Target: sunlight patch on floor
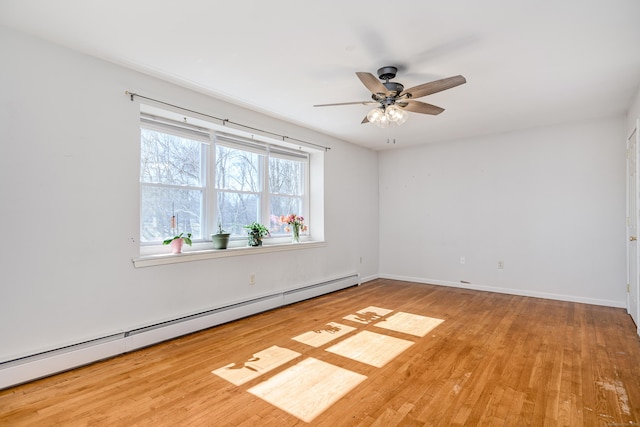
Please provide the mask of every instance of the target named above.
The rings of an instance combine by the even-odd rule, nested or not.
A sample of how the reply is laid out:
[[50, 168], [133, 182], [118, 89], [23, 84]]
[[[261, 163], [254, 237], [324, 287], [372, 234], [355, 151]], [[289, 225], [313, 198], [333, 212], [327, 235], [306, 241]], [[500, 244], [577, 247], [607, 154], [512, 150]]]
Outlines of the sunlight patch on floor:
[[[370, 306], [342, 318], [360, 324], [355, 327], [335, 322], [326, 323], [313, 330], [305, 332], [291, 339], [310, 347], [319, 348], [338, 339], [343, 339], [324, 350], [333, 354], [375, 367], [381, 368], [414, 344], [415, 342], [366, 330], [362, 330], [354, 335], [342, 338], [361, 328], [372, 326], [402, 334], [424, 337], [433, 329], [441, 324], [443, 320], [399, 311], [389, 316], [394, 310]], [[305, 422], [310, 422], [368, 377], [317, 359], [309, 357], [249, 389], [248, 392], [260, 398]], [[298, 352], [275, 345], [253, 354], [242, 354], [232, 363], [210, 372], [238, 386], [239, 386], [283, 365], [300, 356]]]
[[333, 322], [331, 322], [316, 330], [307, 332], [306, 332], [291, 339], [313, 347], [320, 347], [328, 343], [333, 340], [345, 335], [352, 331], [354, 331], [356, 328]]
[[382, 367], [405, 350], [414, 344], [415, 342], [367, 331], [363, 331], [342, 341], [327, 349], [326, 351], [366, 364], [377, 367]]
[[350, 320], [358, 323], [367, 324], [379, 320], [384, 316], [393, 311], [393, 310], [386, 309], [373, 306], [370, 306], [353, 314], [343, 317], [343, 319]]
[[341, 368], [314, 358], [308, 358], [269, 379], [251, 388], [248, 392], [268, 402], [273, 405], [306, 422], [310, 422], [334, 403], [367, 378], [363, 375]]
[[216, 370], [212, 371], [212, 373], [238, 386], [245, 383], [290, 361], [301, 355], [301, 354], [283, 347], [273, 346], [246, 357], [242, 357], [234, 362]]
[[389, 317], [374, 325], [374, 326], [394, 331], [408, 334], [420, 337], [423, 337], [433, 329], [443, 322], [445, 320], [402, 312], [397, 312]]

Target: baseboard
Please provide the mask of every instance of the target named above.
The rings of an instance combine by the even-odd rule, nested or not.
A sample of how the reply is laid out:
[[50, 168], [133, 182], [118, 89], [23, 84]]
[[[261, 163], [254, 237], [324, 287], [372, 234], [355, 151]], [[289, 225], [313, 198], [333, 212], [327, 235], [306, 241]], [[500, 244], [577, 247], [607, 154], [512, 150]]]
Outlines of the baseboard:
[[84, 342], [0, 363], [0, 389], [7, 388], [128, 352], [191, 333], [279, 307], [360, 284], [359, 274], [355, 273], [345, 276], [268, 295], [240, 302], [171, 320]]
[[364, 283], [377, 279], [381, 277], [377, 274], [374, 275], [366, 276], [367, 277], [362, 277], [360, 282], [361, 284]]
[[81, 366], [126, 352], [124, 334], [116, 336], [107, 337], [62, 348], [4, 363], [0, 367], [0, 389], [31, 381], [73, 368]]
[[125, 334], [125, 344], [127, 352], [145, 347], [164, 341], [225, 323], [282, 306], [284, 297], [281, 293], [269, 296], [255, 299], [211, 310], [193, 315], [130, 331]]
[[311, 285], [289, 291], [283, 293], [283, 304], [290, 304], [314, 297], [318, 295], [318, 288], [322, 287], [322, 293], [329, 293], [352, 286], [360, 284], [360, 280], [358, 275], [356, 275], [324, 282], [320, 284]]
[[380, 274], [380, 278], [382, 278], [420, 283], [459, 288], [515, 295], [555, 300], [580, 303], [619, 308], [626, 308], [625, 302], [612, 300], [598, 299], [569, 295], [531, 291], [519, 289], [497, 287], [478, 284], [454, 282], [441, 280], [397, 275]]

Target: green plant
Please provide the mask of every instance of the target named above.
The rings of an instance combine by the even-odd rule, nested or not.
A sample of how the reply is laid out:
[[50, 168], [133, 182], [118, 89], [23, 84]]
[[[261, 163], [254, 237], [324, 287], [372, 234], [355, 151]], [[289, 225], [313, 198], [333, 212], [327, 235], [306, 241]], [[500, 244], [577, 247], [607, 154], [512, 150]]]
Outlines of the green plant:
[[252, 223], [243, 227], [244, 228], [248, 230], [248, 234], [261, 238], [270, 235], [269, 230], [263, 225], [257, 222]]
[[223, 230], [221, 226], [221, 222], [218, 222], [218, 230], [217, 234], [226, 234], [225, 230]]
[[180, 234], [170, 238], [168, 238], [163, 241], [163, 245], [168, 245], [174, 240], [182, 238], [184, 242], [190, 246], [192, 245], [192, 241], [191, 238], [192, 234], [191, 233], [187, 233], [187, 235], [183, 237], [184, 233], [180, 233]]
[[268, 229], [264, 225], [254, 222], [250, 224], [243, 227], [248, 230], [248, 242], [249, 246], [262, 246], [262, 238], [270, 234]]
[[218, 232], [211, 235], [212, 244], [214, 249], [226, 249], [228, 245], [230, 237], [230, 233], [226, 233], [221, 227], [221, 223], [219, 220], [218, 225]]

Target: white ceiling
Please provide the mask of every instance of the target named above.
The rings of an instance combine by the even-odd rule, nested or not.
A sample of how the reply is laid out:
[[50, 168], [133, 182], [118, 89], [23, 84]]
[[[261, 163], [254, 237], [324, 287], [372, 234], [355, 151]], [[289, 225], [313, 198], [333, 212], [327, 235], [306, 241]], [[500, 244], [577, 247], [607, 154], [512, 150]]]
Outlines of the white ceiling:
[[[447, 1], [409, 0], [325, 1], [279, 0], [264, 1], [170, 0], [115, 0], [103, 1], [71, 0], [0, 0], [0, 24], [175, 82], [235, 103], [374, 149], [386, 149], [560, 123], [568, 121], [625, 114], [640, 84], [640, 0], [451, 0]], [[404, 126], [380, 129], [371, 124], [359, 124], [371, 107], [360, 105], [314, 108], [314, 104], [370, 100], [370, 94], [355, 75], [356, 71], [372, 72], [388, 64], [401, 68], [396, 79], [407, 87], [458, 74], [466, 76], [467, 84], [420, 99], [447, 109], [439, 117], [412, 113]], [[395, 138], [396, 145], [386, 143]]]

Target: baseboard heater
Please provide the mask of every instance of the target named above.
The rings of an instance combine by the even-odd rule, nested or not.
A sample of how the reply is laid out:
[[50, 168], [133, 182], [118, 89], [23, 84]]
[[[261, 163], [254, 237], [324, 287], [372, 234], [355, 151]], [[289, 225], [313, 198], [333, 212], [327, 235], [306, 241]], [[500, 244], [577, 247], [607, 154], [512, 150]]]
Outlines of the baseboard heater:
[[155, 324], [44, 352], [0, 363], [0, 389], [6, 388], [115, 356], [194, 332], [283, 306], [360, 284], [359, 275], [353, 274], [347, 276], [260, 297]]

